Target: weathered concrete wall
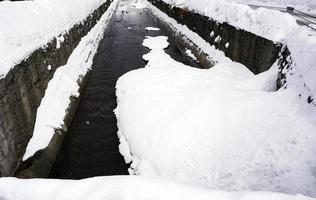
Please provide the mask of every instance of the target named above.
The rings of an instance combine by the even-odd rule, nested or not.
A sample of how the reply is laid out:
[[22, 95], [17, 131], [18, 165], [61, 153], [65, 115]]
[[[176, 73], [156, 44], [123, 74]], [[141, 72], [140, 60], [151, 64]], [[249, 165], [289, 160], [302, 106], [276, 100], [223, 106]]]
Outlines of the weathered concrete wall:
[[[83, 23], [75, 25], [67, 34], [63, 35], [65, 39], [60, 48], [56, 48], [57, 38], [50, 42], [45, 46], [35, 51], [27, 58], [19, 64], [14, 67], [4, 78], [0, 79], [0, 167], [0, 176], [12, 176], [14, 173], [24, 153], [29, 140], [33, 132], [37, 110], [43, 97], [48, 83], [57, 68], [66, 64], [67, 60], [74, 49], [78, 44], [83, 36], [85, 36], [96, 23], [107, 9], [112, 0], [108, 0], [91, 14], [86, 19]], [[50, 64], [52, 69], [47, 69]]]
[[61, 147], [61, 146], [71, 124], [73, 118], [76, 112], [78, 106], [80, 102], [80, 99], [85, 89], [89, 79], [91, 72], [92, 71], [88, 71], [86, 75], [81, 79], [79, 83], [80, 87], [79, 93], [80, 93], [79, 97], [71, 97], [71, 102], [67, 110], [67, 114], [64, 120], [64, 126], [60, 129], [55, 129], [55, 133], [48, 146], [44, 149], [36, 152], [36, 154], [25, 161], [20, 163], [14, 175], [15, 177], [24, 178], [47, 178], [56, 159], [56, 157]]
[[[225, 53], [225, 55], [235, 61], [243, 64], [256, 74], [263, 72], [269, 69], [274, 62], [278, 59], [282, 44], [276, 44], [269, 40], [246, 31], [237, 28], [227, 23], [220, 23], [210, 18], [197, 13], [185, 10], [177, 7], [173, 7], [161, 0], [148, 0], [148, 1], [170, 17], [174, 19], [179, 23], [187, 26], [191, 30], [195, 32], [206, 41]], [[220, 42], [214, 42], [217, 36], [221, 37]], [[214, 32], [214, 37], [210, 36], [212, 31]], [[229, 47], [224, 46], [229, 42]]]

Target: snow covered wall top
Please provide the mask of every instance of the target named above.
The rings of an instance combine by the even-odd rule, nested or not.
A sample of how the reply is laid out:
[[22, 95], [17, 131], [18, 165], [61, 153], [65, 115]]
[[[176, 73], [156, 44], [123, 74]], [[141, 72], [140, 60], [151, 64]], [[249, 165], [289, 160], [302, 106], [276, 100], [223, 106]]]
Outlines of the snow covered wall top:
[[162, 0], [169, 4], [194, 11], [209, 17], [221, 23], [225, 22], [236, 27], [253, 33], [276, 42], [280, 42], [284, 40], [289, 32], [291, 32], [299, 28], [296, 22], [296, 19], [289, 14], [280, 12], [275, 10], [271, 10], [263, 8], [255, 9], [257, 10], [251, 8], [247, 5], [240, 4], [232, 1], [233, 0], [202, 0], [197, 3], [195, 0]]
[[295, 8], [305, 12], [312, 12], [312, 13], [316, 12], [316, 1], [312, 0], [227, 0], [229, 1], [233, 1], [239, 3], [251, 5], [265, 5], [279, 7], [285, 7], [290, 6], [295, 7]]
[[106, 1], [104, 0], [87, 0], [83, 1], [79, 0], [53, 0], [36, 0], [32, 1], [13, 2], [7, 1], [0, 2], [0, 22], [1, 26], [0, 31], [0, 77], [5, 76], [12, 67], [20, 62], [33, 52], [35, 50], [45, 45], [54, 38], [66, 32], [76, 24], [83, 22], [84, 19], [103, 3]]

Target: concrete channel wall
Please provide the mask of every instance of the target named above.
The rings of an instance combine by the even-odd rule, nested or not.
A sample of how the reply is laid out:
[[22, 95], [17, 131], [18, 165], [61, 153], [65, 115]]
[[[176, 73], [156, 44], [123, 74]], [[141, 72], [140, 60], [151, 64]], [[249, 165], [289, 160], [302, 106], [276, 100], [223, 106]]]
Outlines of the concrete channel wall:
[[[65, 39], [58, 49], [56, 38], [43, 47], [33, 52], [30, 56], [20, 63], [15, 66], [5, 77], [0, 79], [0, 156], [0, 176], [12, 176], [18, 167], [27, 145], [32, 135], [35, 122], [37, 109], [45, 93], [45, 90], [54, 73], [57, 68], [66, 64], [70, 55], [80, 41], [82, 37], [86, 35], [102, 16], [112, 2], [111, 0], [107, 0], [106, 2], [89, 15], [83, 23], [76, 24], [69, 32], [63, 35]], [[75, 112], [76, 106], [71, 106], [69, 111], [70, 115], [65, 118], [65, 123], [71, 124], [71, 113]], [[73, 100], [73, 105], [77, 105], [78, 101]], [[52, 139], [55, 141], [62, 139], [56, 137]], [[84, 86], [85, 79], [81, 82]], [[56, 151], [59, 149], [56, 146]]]
[[[227, 23], [220, 23], [210, 18], [197, 13], [176, 7], [168, 4], [161, 0], [147, 0], [153, 5], [170, 17], [176, 20], [179, 24], [186, 25], [191, 30], [197, 33], [197, 34], [211, 45], [213, 45], [218, 49], [224, 52], [226, 56], [232, 59], [232, 60], [243, 64], [256, 74], [263, 72], [269, 69], [276, 60], [279, 59], [279, 53], [285, 48], [282, 48], [282, 44], [278, 44], [252, 33], [237, 28]], [[217, 36], [221, 37], [220, 41], [214, 40]], [[230, 44], [227, 48], [226, 44]]]

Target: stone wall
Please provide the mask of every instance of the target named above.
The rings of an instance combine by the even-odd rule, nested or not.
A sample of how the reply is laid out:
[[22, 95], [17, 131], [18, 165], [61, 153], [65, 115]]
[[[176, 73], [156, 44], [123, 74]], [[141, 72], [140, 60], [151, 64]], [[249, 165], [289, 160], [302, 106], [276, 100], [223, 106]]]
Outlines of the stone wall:
[[108, 0], [85, 19], [85, 22], [77, 24], [67, 33], [63, 35], [64, 41], [57, 49], [57, 40], [56, 38], [43, 47], [35, 51], [27, 58], [19, 64], [14, 67], [5, 77], [0, 79], [0, 154], [0, 176], [12, 176], [18, 166], [25, 151], [27, 145], [33, 133], [37, 110], [43, 97], [48, 83], [53, 76], [56, 69], [61, 66], [65, 65], [70, 55], [80, 41], [82, 37], [86, 35], [102, 16], [112, 1]]
[[[269, 69], [272, 65], [279, 57], [279, 53], [282, 48], [282, 44], [277, 44], [269, 40], [249, 32], [237, 28], [227, 23], [220, 23], [210, 18], [197, 13], [169, 5], [161, 0], [147, 0], [152, 4], [170, 17], [176, 20], [179, 24], [186, 25], [191, 30], [195, 32], [206, 41], [210, 44], [215, 46], [218, 49], [224, 52], [226, 56], [232, 59], [232, 60], [243, 64], [256, 74], [263, 72]], [[222, 37], [220, 41], [216, 42], [215, 39], [218, 36]], [[230, 46], [226, 47], [227, 42]]]

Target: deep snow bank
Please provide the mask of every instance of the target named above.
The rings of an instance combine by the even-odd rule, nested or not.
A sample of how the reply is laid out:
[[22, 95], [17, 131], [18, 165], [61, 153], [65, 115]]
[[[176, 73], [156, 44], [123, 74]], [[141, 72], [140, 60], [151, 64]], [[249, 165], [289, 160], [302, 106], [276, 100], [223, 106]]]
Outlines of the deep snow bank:
[[[4, 1], [0, 2], [0, 22], [1, 26], [0, 33], [0, 77], [6, 75], [9, 70], [24, 59], [35, 50], [45, 45], [54, 38], [61, 35], [66, 32], [76, 24], [83, 22], [84, 19], [103, 3], [106, 1], [104, 0], [87, 0], [83, 1], [77, 0], [53, 0], [35, 0], [33, 1], [22, 1], [18, 2]], [[62, 37], [60, 37], [60, 42], [62, 42]]]
[[94, 56], [96, 54], [99, 43], [103, 37], [103, 33], [107, 25], [107, 23], [111, 17], [117, 5], [118, 0], [114, 0], [108, 9], [103, 15], [98, 23], [93, 28], [80, 42], [69, 58], [67, 64], [57, 69], [52, 79], [49, 83], [37, 112], [36, 120], [33, 135], [27, 146], [26, 151], [23, 157], [23, 161], [30, 157], [36, 152], [48, 146], [54, 134], [56, 129], [67, 129], [64, 125], [64, 119], [67, 114], [67, 110], [71, 102], [71, 97], [78, 98], [79, 96], [80, 82], [86, 74], [91, 68]]
[[120, 152], [124, 155], [126, 162], [132, 162], [130, 172], [135, 174], [163, 177], [205, 187], [227, 190], [260, 190], [282, 192], [293, 194], [300, 193], [316, 197], [316, 179], [315, 175], [316, 159], [316, 116], [314, 107], [300, 100], [294, 88], [275, 91], [276, 65], [268, 71], [255, 77], [245, 66], [237, 65], [230, 61], [221, 62], [209, 70], [202, 70], [189, 67], [175, 61], [161, 50], [167, 46], [165, 37], [147, 38], [143, 44], [153, 50], [143, 58], [149, 61], [146, 68], [133, 71], [121, 77], [117, 84], [118, 107], [115, 112], [118, 119], [120, 146]]
[[294, 7], [299, 10], [310, 13], [315, 13], [316, 15], [316, 2], [313, 0], [227, 0], [229, 1], [233, 1], [239, 3], [251, 5], [256, 5], [271, 6], [287, 8], [285, 7], [290, 6]]
[[284, 194], [264, 192], [228, 192], [207, 190], [186, 185], [159, 179], [152, 179], [139, 176], [115, 176], [111, 177], [102, 177], [86, 179], [78, 181], [72, 180], [51, 180], [39, 179], [21, 180], [13, 178], [0, 178], [0, 199], [11, 200], [23, 200], [27, 199], [38, 200], [54, 200], [56, 199], [63, 200], [118, 200], [197, 200], [256, 200], [313, 200], [313, 199], [300, 195], [293, 196]]
[[[316, 79], [313, 78], [316, 73], [316, 66], [315, 68], [316, 58], [316, 32], [308, 27], [300, 26], [296, 23], [296, 19], [291, 15], [274, 10], [264, 9], [266, 8], [253, 9], [248, 6], [234, 2], [230, 2], [226, 0], [216, 1], [218, 0], [205, 0], [197, 2], [194, 0], [162, 0], [171, 5], [199, 13], [221, 23], [225, 22], [236, 27], [263, 37], [275, 42], [279, 42], [287, 46], [291, 55], [288, 59], [293, 62], [291, 71], [286, 76], [290, 76], [294, 75], [294, 78], [289, 78], [286, 87], [302, 88], [301, 93], [305, 93], [304, 99], [307, 99], [308, 95], [315, 96], [316, 94]], [[213, 37], [222, 37], [220, 35]], [[297, 86], [300, 84], [305, 86]]]
[[[268, 70], [279, 57], [279, 53], [282, 47], [280, 44], [276, 44], [272, 41], [249, 32], [235, 27], [226, 23], [218, 23], [217, 21], [193, 11], [189, 11], [176, 7], [172, 7], [160, 0], [147, 0], [152, 4], [149, 4], [150, 10], [153, 10], [154, 15], [156, 16], [171, 28], [181, 40], [180, 41], [188, 46], [199, 59], [200, 63], [206, 68], [210, 68], [213, 64], [204, 62], [206, 53], [207, 52], [204, 47], [211, 46], [223, 52], [228, 57], [234, 61], [241, 63], [250, 69], [253, 73], [257, 74]], [[208, 45], [201, 45], [196, 42], [199, 37]], [[209, 54], [209, 60], [216, 62], [216, 58], [214, 58], [213, 54]], [[173, 27], [177, 27], [174, 31]]]
[[251, 32], [255, 34], [274, 41], [280, 42], [285, 39], [289, 32], [293, 35], [293, 31], [299, 30], [300, 28], [297, 24], [295, 18], [290, 15], [286, 13], [282, 13], [278, 11], [261, 8], [255, 10], [246, 5], [235, 3], [237, 2], [229, 2], [225, 0], [218, 1], [216, 0], [203, 0], [198, 3], [194, 0], [162, 0], [171, 5], [176, 6], [200, 13], [213, 19], [221, 23], [226, 22], [238, 28]]

